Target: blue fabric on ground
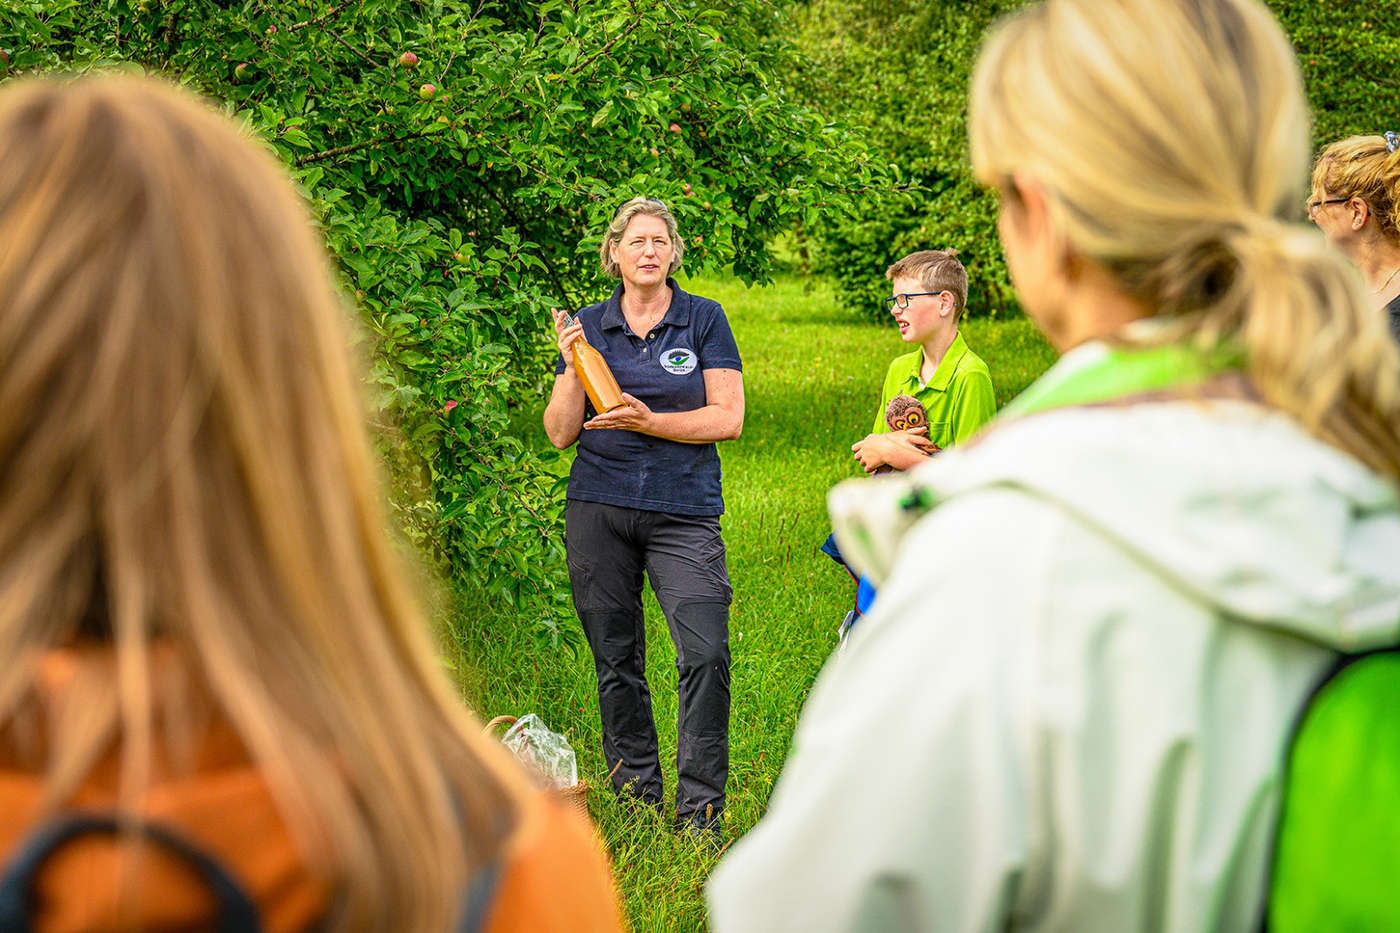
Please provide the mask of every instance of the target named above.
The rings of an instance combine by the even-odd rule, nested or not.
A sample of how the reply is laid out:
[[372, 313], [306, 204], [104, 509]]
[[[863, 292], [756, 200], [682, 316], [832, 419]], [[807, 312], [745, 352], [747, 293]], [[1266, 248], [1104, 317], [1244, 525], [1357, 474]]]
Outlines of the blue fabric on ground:
[[875, 588], [866, 577], [860, 576], [858, 582], [858, 587], [856, 597], [856, 609], [861, 614], [865, 614], [873, 604], [876, 594]]
[[856, 599], [856, 610], [858, 614], [863, 614], [868, 611], [874, 600], [876, 592], [875, 588], [869, 580], [862, 576], [857, 575], [842, 558], [833, 533], [826, 538], [820, 548], [821, 552], [829, 556], [846, 570], [858, 584]]

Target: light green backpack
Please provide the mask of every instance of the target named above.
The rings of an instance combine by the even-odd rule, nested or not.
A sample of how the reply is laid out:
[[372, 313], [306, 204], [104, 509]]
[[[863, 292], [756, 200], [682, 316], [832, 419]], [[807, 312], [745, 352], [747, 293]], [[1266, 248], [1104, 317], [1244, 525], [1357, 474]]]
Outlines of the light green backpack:
[[1288, 756], [1264, 929], [1271, 933], [1313, 933], [1317, 931], [1400, 931], [1400, 893], [1393, 887], [1400, 872], [1400, 647], [1344, 658], [1322, 682], [1300, 715]]

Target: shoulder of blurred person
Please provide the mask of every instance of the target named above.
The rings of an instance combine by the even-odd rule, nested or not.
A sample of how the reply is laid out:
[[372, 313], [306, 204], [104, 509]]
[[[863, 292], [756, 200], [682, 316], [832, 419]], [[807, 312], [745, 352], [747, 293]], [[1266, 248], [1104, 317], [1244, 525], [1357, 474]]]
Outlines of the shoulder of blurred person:
[[[163, 654], [154, 677], [159, 703], [180, 702], [187, 721], [156, 736], [157, 755], [140, 808], [140, 819], [185, 841], [224, 869], [256, 907], [264, 929], [276, 933], [315, 930], [336, 902], [331, 881], [308, 862], [279, 810], [270, 785], [229, 723], [198, 703], [190, 705], [170, 656]], [[485, 931], [544, 930], [617, 931], [622, 925], [606, 859], [587, 822], [531, 786], [507, 755], [488, 751], [495, 774], [517, 794], [516, 822], [492, 867], [497, 881], [488, 893]], [[152, 929], [200, 929], [215, 924], [215, 903], [209, 891], [179, 858], [156, 846], [127, 863], [116, 837], [95, 835], [75, 839], [54, 852], [36, 874], [32, 900], [37, 930], [115, 929], [125, 923]], [[0, 865], [12, 866], [36, 832], [75, 816], [115, 814], [120, 798], [120, 754], [115, 744], [85, 775], [60, 810], [46, 800], [48, 750], [43, 736], [53, 719], [81, 704], [94, 675], [107, 677], [114, 663], [108, 651], [93, 646], [50, 651], [39, 664], [34, 691], [0, 736]], [[122, 869], [133, 868], [129, 889], [121, 888]]]
[[489, 907], [487, 930], [496, 933], [525, 930], [609, 933], [622, 929], [620, 910], [606, 859], [591, 826], [583, 818], [565, 808], [546, 793], [536, 791], [524, 800], [520, 809], [520, 823], [505, 852], [503, 877]]
[[1283, 745], [1298, 707], [1335, 655], [1393, 641], [1400, 610], [1400, 502], [1395, 486], [1352, 457], [1307, 435], [1291, 418], [1250, 402], [1196, 399], [1058, 409], [1009, 421], [889, 482], [854, 482], [833, 492], [832, 509], [842, 547], [880, 585], [880, 597], [845, 653], [828, 662], [805, 709], [767, 815], [716, 870], [708, 894], [715, 929], [992, 929], [1014, 916], [1064, 929], [1133, 929], [1143, 903], [1158, 904], [1180, 929], [1249, 928], [1261, 901]]
[[[157, 752], [140, 804], [141, 819], [178, 835], [221, 864], [239, 882], [270, 932], [309, 930], [330, 905], [327, 881], [309, 870], [263, 776], [228, 721], [190, 703], [186, 693], [181, 701], [187, 719], [177, 728], [164, 730], [153, 738]], [[32, 690], [0, 735], [0, 864], [11, 870], [36, 831], [74, 816], [115, 814], [120, 801], [121, 764], [119, 747], [114, 741], [62, 801], [49, 800], [49, 734], [58, 719], [87, 704], [97, 684], [110, 685], [115, 662], [110, 652], [99, 646], [50, 650], [38, 665]], [[32, 894], [36, 930], [110, 929], [129, 919], [156, 930], [211, 923], [215, 908], [211, 895], [182, 862], [157, 847], [144, 850], [142, 859], [126, 858], [117, 838], [90, 834], [67, 843], [40, 867]], [[179, 675], [166, 654], [156, 666], [153, 682], [156, 703], [169, 710]], [[133, 869], [129, 891], [121, 888], [122, 869]]]

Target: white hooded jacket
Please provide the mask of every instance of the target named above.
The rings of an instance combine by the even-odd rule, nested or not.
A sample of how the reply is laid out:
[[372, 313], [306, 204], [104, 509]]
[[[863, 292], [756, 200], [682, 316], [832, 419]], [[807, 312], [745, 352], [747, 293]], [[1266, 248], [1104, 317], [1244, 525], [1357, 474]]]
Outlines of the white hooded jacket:
[[[1338, 654], [1396, 642], [1400, 624], [1400, 504], [1395, 486], [1343, 453], [1308, 437], [1291, 419], [1246, 402], [1194, 400], [1060, 409], [997, 424], [976, 443], [895, 478], [846, 482], [829, 501], [844, 555], [881, 585], [875, 607], [822, 672], [802, 717], [767, 815], [718, 866], [706, 892], [716, 931], [1227, 931], [1255, 929], [1264, 897], [1284, 751], [1299, 707]], [[1073, 353], [1056, 368], [1078, 366]]]

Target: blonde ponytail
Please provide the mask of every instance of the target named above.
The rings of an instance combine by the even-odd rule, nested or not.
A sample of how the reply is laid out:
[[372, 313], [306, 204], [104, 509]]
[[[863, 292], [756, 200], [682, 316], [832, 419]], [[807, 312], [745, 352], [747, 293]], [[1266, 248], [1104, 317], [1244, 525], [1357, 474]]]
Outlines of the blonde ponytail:
[[[1367, 301], [1360, 276], [1317, 232], [1298, 222], [1308, 158], [1308, 119], [1297, 64], [1284, 32], [1259, 0], [1049, 0], [1010, 17], [988, 40], [974, 74], [970, 113], [973, 167], [984, 184], [1003, 185], [1017, 171], [1033, 177], [1045, 188], [1055, 217], [1075, 250], [1104, 267], [1165, 325], [1152, 340], [1189, 341], [1208, 347], [1228, 341], [1246, 352], [1250, 378], [1265, 401], [1295, 417], [1309, 432], [1400, 482], [1400, 351]], [[1388, 199], [1391, 223], [1399, 198]]]

